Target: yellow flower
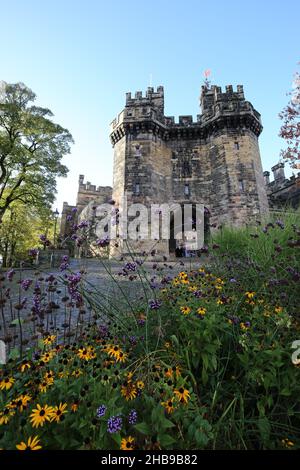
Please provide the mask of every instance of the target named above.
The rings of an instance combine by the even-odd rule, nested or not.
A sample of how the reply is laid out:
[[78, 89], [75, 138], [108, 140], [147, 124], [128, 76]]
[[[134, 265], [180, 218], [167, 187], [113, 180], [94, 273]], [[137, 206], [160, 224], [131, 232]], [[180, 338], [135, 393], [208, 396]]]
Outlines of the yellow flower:
[[245, 296], [249, 299], [253, 299], [254, 295], [255, 297], [255, 292], [251, 291], [247, 291], [245, 294]]
[[167, 350], [168, 349], [171, 347], [171, 343], [167, 341], [168, 342], [165, 342], [164, 346]]
[[26, 369], [27, 369], [31, 368], [31, 364], [28, 362], [23, 362], [20, 367], [20, 369], [22, 373], [26, 371]]
[[202, 307], [200, 307], [197, 309], [197, 313], [202, 316], [204, 316], [206, 313], [206, 308]]
[[120, 450], [134, 450], [134, 438], [131, 436], [127, 436], [129, 437], [122, 438], [121, 443]]
[[21, 412], [28, 407], [28, 403], [31, 399], [31, 396], [29, 395], [21, 395], [14, 400], [15, 405], [19, 410]]
[[223, 305], [224, 303], [225, 302], [221, 299], [218, 299], [217, 302], [218, 305]]
[[47, 382], [48, 385], [52, 385], [54, 381], [54, 373], [53, 371], [49, 371], [44, 374], [44, 381]]
[[283, 439], [281, 440], [283, 441], [281, 441], [284, 446], [288, 448], [291, 447], [295, 446], [294, 445], [294, 443], [287, 438]]
[[165, 370], [165, 376], [168, 378], [172, 378], [173, 376], [173, 372], [172, 368], [167, 368], [169, 369]]
[[190, 286], [189, 288], [188, 286], [188, 291], [191, 292], [195, 292], [197, 289], [197, 287], [195, 286]]
[[132, 372], [128, 372], [127, 375], [127, 381], [130, 382], [132, 380], [133, 374]]
[[54, 357], [55, 353], [54, 351], [49, 351], [45, 353], [41, 356], [41, 361], [44, 361], [42, 362], [47, 363]]
[[181, 312], [185, 315], [189, 314], [191, 312], [191, 308], [187, 306], [184, 306], [180, 307]]
[[38, 403], [37, 408], [33, 410], [30, 416], [32, 425], [34, 427], [43, 426], [46, 421], [50, 421], [50, 420], [52, 416], [52, 412], [53, 408], [51, 406], [45, 405], [41, 407]]
[[141, 390], [143, 389], [145, 385], [143, 381], [140, 380], [136, 382], [136, 385], [137, 389]]
[[62, 404], [61, 402], [59, 405], [52, 408], [51, 417], [51, 422], [53, 421], [60, 422], [63, 418], [63, 414], [67, 413], [66, 406], [67, 408], [67, 403]]
[[122, 397], [123, 395], [127, 401], [135, 399], [137, 396], [137, 389], [135, 385], [131, 382], [129, 382], [125, 385], [122, 385], [121, 390]]
[[190, 398], [190, 392], [182, 387], [181, 386], [178, 390], [174, 390], [174, 395], [178, 398], [181, 403], [187, 403], [189, 398]]
[[120, 350], [118, 354], [115, 357], [117, 362], [125, 362], [127, 359], [128, 354]]
[[10, 417], [12, 417], [15, 413], [16, 412], [7, 408], [5, 408], [3, 412], [2, 410], [0, 413], [0, 425], [7, 424], [9, 421]]
[[183, 272], [180, 272], [178, 276], [179, 276], [180, 279], [186, 279], [188, 277], [187, 273], [182, 271]]
[[186, 278], [182, 279], [181, 280], [181, 284], [189, 284], [189, 280]]
[[84, 373], [79, 369], [76, 370], [74, 370], [71, 375], [76, 377], [77, 378]]
[[180, 283], [180, 281], [176, 278], [174, 278], [172, 282], [173, 286], [178, 286]]
[[42, 382], [38, 385], [38, 388], [41, 393], [45, 393], [47, 391], [48, 387], [48, 386], [52, 385], [50, 384], [45, 381], [44, 381]]
[[276, 306], [275, 309], [275, 313], [282, 313], [283, 309], [284, 308], [280, 306]]
[[19, 444], [16, 445], [16, 448], [21, 451], [31, 450], [34, 451], [38, 450], [42, 448], [42, 446], [38, 445], [39, 443], [39, 437], [37, 436], [33, 437], [35, 438], [29, 437], [27, 443], [23, 441]]
[[161, 404], [165, 409], [168, 414], [170, 414], [175, 411], [174, 402], [174, 397], [172, 397], [172, 398], [164, 402], [161, 402]]
[[56, 337], [56, 335], [48, 335], [47, 337], [43, 339], [44, 346], [45, 345], [50, 345], [55, 341]]
[[15, 379], [11, 377], [6, 377], [6, 378], [1, 380], [0, 385], [0, 389], [3, 390], [9, 390], [13, 385], [15, 381]]
[[71, 410], [74, 414], [78, 409], [79, 404], [78, 402], [74, 402], [71, 406]]
[[85, 347], [87, 348], [80, 348], [77, 353], [77, 354], [80, 359], [88, 361], [95, 358], [96, 356], [95, 351], [94, 353], [94, 348], [90, 346]]
[[249, 326], [248, 326], [243, 322], [240, 323], [240, 328], [245, 331], [246, 330], [250, 329], [249, 328]]

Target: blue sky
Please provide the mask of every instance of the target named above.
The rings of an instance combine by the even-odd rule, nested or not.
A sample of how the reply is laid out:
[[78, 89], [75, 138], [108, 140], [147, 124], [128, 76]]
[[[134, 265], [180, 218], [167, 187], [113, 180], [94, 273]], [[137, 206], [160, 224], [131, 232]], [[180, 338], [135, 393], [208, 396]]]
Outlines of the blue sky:
[[264, 169], [269, 169], [277, 161], [284, 142], [277, 136], [280, 125], [278, 114], [288, 100], [286, 94], [291, 87], [293, 74], [300, 59], [300, 2], [296, 0], [208, 1], [198, 0], [154, 0], [150, 2], [133, 0], [116, 0], [112, 2], [101, 0], [15, 0], [11, 2], [0, 0], [0, 14], [1, 20], [0, 79], [10, 82], [22, 81], [38, 94], [38, 104], [50, 108], [55, 116], [55, 121], [69, 129], [75, 140], [71, 155], [65, 157], [64, 162], [70, 170], [68, 178], [59, 180], [56, 206], [61, 211], [62, 201], [75, 202], [79, 173], [85, 174], [86, 179], [97, 185], [112, 185], [113, 152], [109, 139], [109, 123], [124, 106], [126, 91], [146, 90], [152, 74], [152, 86], [165, 86], [165, 110], [167, 115], [198, 114], [200, 89], [205, 69], [211, 69], [213, 83], [221, 86], [243, 84], [246, 97], [262, 115], [264, 130], [260, 138], [261, 155]]

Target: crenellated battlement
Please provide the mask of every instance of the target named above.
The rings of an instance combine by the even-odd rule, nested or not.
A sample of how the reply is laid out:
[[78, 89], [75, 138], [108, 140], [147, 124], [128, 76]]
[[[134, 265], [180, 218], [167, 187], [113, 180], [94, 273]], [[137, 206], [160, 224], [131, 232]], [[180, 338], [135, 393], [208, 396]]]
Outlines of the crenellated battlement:
[[158, 99], [164, 99], [164, 87], [162, 86], [158, 86], [156, 90], [157, 91], [154, 91], [154, 87], [148, 87], [146, 91], [144, 97], [142, 91], [136, 91], [135, 94], [134, 98], [132, 97], [132, 93], [127, 91], [126, 96], [126, 106], [139, 105], [147, 104], [152, 101]]
[[108, 192], [112, 190], [113, 189], [109, 186], [104, 186], [106, 187], [100, 186], [98, 186], [91, 184], [88, 180], [85, 184], [84, 181], [84, 175], [79, 175], [79, 185], [78, 192], [81, 193], [85, 193], [83, 192], [90, 193], [96, 193], [94, 194], [100, 193], [100, 194], [106, 191], [107, 190]]
[[262, 129], [260, 115], [254, 108], [250, 102], [245, 100], [243, 86], [238, 84], [235, 90], [232, 85], [227, 85], [223, 91], [221, 86], [212, 85], [210, 87], [202, 86], [201, 91], [200, 102], [202, 113], [197, 116], [195, 121], [191, 115], [180, 115], [177, 122], [174, 116], [164, 116], [164, 87], [158, 86], [155, 92], [153, 87], [148, 87], [145, 95], [140, 91], [135, 92], [134, 98], [130, 93], [126, 93], [126, 104], [124, 109], [111, 124], [110, 133], [111, 140], [113, 145], [121, 139], [128, 133], [135, 132], [145, 129], [155, 133], [159, 133], [163, 139], [168, 138], [175, 137], [176, 132], [189, 129], [191, 138], [196, 133], [204, 136], [213, 131], [219, 126], [248, 127], [258, 136]]

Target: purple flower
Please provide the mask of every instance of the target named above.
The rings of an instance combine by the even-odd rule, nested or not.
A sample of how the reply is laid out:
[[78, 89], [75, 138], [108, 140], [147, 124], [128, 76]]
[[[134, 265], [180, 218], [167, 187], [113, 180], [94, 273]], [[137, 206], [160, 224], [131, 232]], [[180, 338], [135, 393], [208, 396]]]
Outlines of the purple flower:
[[160, 300], [154, 299], [149, 301], [149, 305], [150, 309], [155, 310], [159, 309], [161, 307], [162, 303]]
[[122, 430], [122, 418], [119, 416], [113, 416], [109, 418], [107, 422], [107, 432], [111, 433], [115, 433]]
[[78, 224], [78, 228], [85, 228], [89, 226], [89, 221], [84, 220], [82, 221]]
[[104, 404], [102, 404], [97, 410], [96, 414], [98, 418], [100, 418], [104, 416], [106, 412], [106, 408]]
[[128, 419], [129, 424], [134, 425], [136, 424], [138, 415], [137, 416], [137, 411], [134, 409], [133, 409], [129, 412]]
[[102, 239], [98, 239], [96, 242], [96, 245], [102, 248], [107, 246], [109, 245], [109, 241], [108, 237], [106, 237]]
[[21, 281], [21, 288], [25, 290], [26, 292], [30, 286], [31, 285], [33, 281], [30, 279], [25, 279]]
[[72, 221], [73, 220], [73, 216], [71, 215], [67, 215], [66, 220], [68, 221]]
[[37, 256], [38, 252], [38, 250], [36, 249], [29, 249], [28, 254], [29, 257], [35, 258]]
[[132, 272], [136, 271], [136, 263], [131, 262], [127, 262], [129, 263], [126, 263], [123, 269], [125, 269], [127, 271], [132, 271]]
[[11, 282], [13, 279], [13, 275], [14, 277], [15, 271], [12, 269], [8, 271], [6, 277], [7, 275], [7, 280]]
[[75, 207], [73, 208], [72, 208], [71, 212], [76, 213], [77, 212], [77, 208]]
[[282, 229], [284, 229], [284, 223], [279, 219], [277, 220], [276, 220], [275, 224], [276, 222], [276, 226], [277, 225]]
[[196, 291], [192, 294], [197, 298], [203, 297], [202, 296], [202, 292], [199, 290]]
[[231, 278], [229, 281], [229, 282], [234, 283], [238, 282], [237, 281], [235, 278]]

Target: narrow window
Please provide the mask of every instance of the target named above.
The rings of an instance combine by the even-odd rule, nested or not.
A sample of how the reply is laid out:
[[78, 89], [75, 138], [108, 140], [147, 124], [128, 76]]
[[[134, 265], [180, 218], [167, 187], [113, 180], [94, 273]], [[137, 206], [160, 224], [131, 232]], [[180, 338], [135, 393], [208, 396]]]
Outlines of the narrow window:
[[140, 193], [140, 187], [139, 183], [136, 183], [134, 186], [134, 193], [135, 195], [139, 195]]
[[189, 196], [190, 194], [190, 189], [189, 184], [185, 184], [184, 188], [184, 192], [185, 196]]
[[235, 150], [239, 150], [239, 142], [235, 142], [234, 145]]
[[244, 185], [244, 181], [243, 180], [239, 180], [239, 188], [240, 192], [244, 192], [244, 188], [245, 190]]
[[140, 157], [141, 155], [141, 150], [140, 145], [136, 145], [135, 148], [135, 156]]

